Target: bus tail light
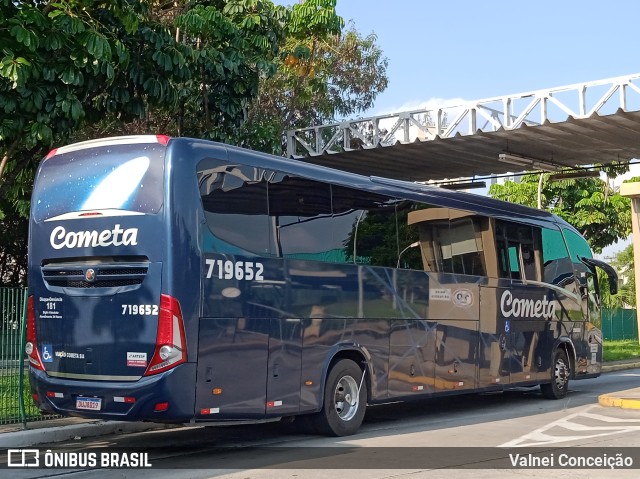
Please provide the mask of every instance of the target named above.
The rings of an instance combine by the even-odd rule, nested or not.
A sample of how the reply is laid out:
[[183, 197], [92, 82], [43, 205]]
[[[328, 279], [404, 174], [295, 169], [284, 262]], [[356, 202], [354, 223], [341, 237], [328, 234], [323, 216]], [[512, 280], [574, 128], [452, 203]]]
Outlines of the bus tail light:
[[159, 317], [158, 318], [158, 327], [154, 354], [146, 371], [145, 376], [161, 373], [174, 367], [186, 361], [186, 344], [184, 327], [182, 315], [179, 303], [175, 298], [163, 294], [161, 296]]
[[156, 403], [154, 407], [154, 412], [164, 412], [168, 410], [169, 408], [169, 403], [167, 402], [159, 402], [161, 403]]
[[35, 312], [33, 296], [29, 296], [27, 306], [27, 336], [26, 340], [25, 351], [28, 357], [29, 363], [33, 368], [44, 371], [43, 363], [42, 363], [37, 345], [36, 338]]

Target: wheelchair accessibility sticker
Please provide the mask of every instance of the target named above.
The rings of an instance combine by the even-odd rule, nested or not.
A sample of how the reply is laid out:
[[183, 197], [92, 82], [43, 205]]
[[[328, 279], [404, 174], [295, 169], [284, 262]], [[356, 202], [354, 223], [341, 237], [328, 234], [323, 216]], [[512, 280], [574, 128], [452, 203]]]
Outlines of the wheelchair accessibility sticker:
[[42, 345], [41, 355], [43, 362], [53, 362], [53, 350], [52, 345], [48, 344], [43, 344], [45, 345]]

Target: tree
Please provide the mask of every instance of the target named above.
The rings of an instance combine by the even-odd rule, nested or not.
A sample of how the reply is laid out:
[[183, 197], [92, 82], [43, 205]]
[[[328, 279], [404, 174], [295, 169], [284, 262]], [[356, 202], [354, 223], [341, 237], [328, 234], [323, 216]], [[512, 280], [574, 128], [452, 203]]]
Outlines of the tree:
[[89, 0], [61, 0], [56, 2], [0, 0], [0, 207], [0, 226], [5, 231], [0, 248], [0, 280], [5, 283], [23, 282], [26, 262], [26, 226], [33, 175], [37, 163], [53, 145], [111, 134], [160, 132], [178, 135], [190, 135], [225, 140], [232, 137], [244, 119], [247, 104], [257, 94], [260, 78], [273, 72], [287, 17], [287, 9], [266, 0], [197, 1], [185, 0], [172, 2], [116, 0], [106, 2]]
[[[601, 252], [603, 248], [621, 239], [627, 238], [631, 232], [631, 217], [630, 200], [612, 189], [608, 183], [598, 178], [571, 179], [558, 181], [550, 181], [547, 174], [543, 183], [541, 200], [543, 208], [556, 214], [574, 226], [587, 240], [594, 251]], [[533, 207], [537, 206], [539, 174], [524, 175], [519, 183], [507, 181], [503, 184], [490, 185], [489, 195], [498, 199]]]
[[2, 241], [0, 241], [0, 286], [14, 286], [26, 284], [27, 261], [26, 248], [26, 240], [28, 233], [28, 219], [23, 215], [18, 214], [8, 205], [3, 205], [7, 200], [0, 200], [0, 207], [4, 208], [11, 213], [0, 219], [0, 227], [2, 230]]
[[[257, 95], [261, 84], [274, 76], [278, 68], [284, 68], [287, 58], [295, 59], [305, 71], [304, 93], [311, 94], [313, 88], [331, 89], [334, 112], [347, 112], [349, 108], [367, 108], [376, 93], [362, 91], [344, 96], [340, 107], [337, 88], [348, 85], [337, 64], [333, 64], [333, 77], [324, 74], [328, 63], [326, 49], [339, 39], [344, 22], [335, 12], [336, 0], [305, 0], [288, 9], [266, 0], [220, 0], [130, 1], [60, 0], [56, 2], [0, 0], [0, 199], [0, 226], [14, 225], [28, 215], [29, 199], [35, 166], [52, 146], [92, 138], [122, 134], [155, 133], [206, 138], [255, 147], [254, 138], [270, 135], [280, 144], [283, 125], [272, 122], [267, 129], [242, 128], [249, 117], [250, 104]], [[22, 259], [26, 254], [26, 241], [14, 243], [22, 249]], [[320, 67], [322, 73], [315, 81], [311, 70]], [[4, 235], [2, 249], [14, 241]], [[329, 84], [326, 79], [335, 77], [343, 79]], [[358, 58], [358, 50], [351, 48], [352, 58]], [[370, 41], [370, 51], [380, 53]], [[24, 264], [21, 258], [9, 264]], [[361, 39], [355, 43], [368, 44]]]
[[635, 278], [633, 244], [630, 244], [615, 255], [615, 257], [610, 261], [611, 266], [615, 268], [620, 277], [626, 277], [628, 281], [623, 281], [616, 295], [611, 295], [608, 285], [608, 278], [599, 271], [599, 281], [603, 307], [611, 309], [629, 307], [629, 306], [636, 307], [636, 301]]
[[277, 66], [276, 74], [261, 79], [259, 95], [250, 105], [241, 143], [247, 147], [282, 155], [286, 149], [284, 134], [286, 130], [328, 123], [351, 117], [370, 108], [378, 94], [386, 89], [388, 82], [386, 71], [388, 62], [377, 45], [375, 35], [362, 36], [351, 23], [346, 32], [340, 33], [340, 20], [335, 20], [335, 0], [315, 0], [304, 2], [310, 5], [322, 6], [327, 12], [324, 23], [315, 23], [316, 28], [305, 29], [305, 20], [308, 16], [302, 5], [294, 5]]
[[43, 156], [53, 143], [62, 143], [103, 128], [108, 131], [133, 133], [155, 131], [228, 140], [244, 120], [246, 106], [257, 93], [260, 76], [273, 73], [288, 10], [267, 0], [192, 1], [160, 2], [69, 0], [54, 2], [0, 0], [0, 104], [3, 114], [0, 124], [0, 195], [5, 196], [22, 171]]

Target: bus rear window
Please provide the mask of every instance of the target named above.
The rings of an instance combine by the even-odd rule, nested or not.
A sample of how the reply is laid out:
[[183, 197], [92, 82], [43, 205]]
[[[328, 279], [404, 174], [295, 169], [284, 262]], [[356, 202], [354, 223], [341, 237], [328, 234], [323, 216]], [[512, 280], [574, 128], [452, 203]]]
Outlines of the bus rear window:
[[136, 144], [108, 145], [72, 151], [54, 156], [44, 161], [39, 171], [34, 190], [32, 212], [34, 218], [37, 222], [55, 218], [66, 213], [86, 211], [117, 210], [146, 214], [156, 214], [162, 205], [163, 189], [164, 154], [167, 147], [160, 144]]

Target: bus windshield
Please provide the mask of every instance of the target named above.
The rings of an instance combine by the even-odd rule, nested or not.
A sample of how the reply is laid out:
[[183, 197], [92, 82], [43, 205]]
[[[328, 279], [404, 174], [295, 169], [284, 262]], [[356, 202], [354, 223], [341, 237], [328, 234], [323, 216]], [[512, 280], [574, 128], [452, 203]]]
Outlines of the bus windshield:
[[36, 222], [57, 218], [66, 213], [84, 211], [107, 210], [123, 210], [145, 214], [157, 213], [162, 205], [163, 160], [165, 148], [162, 144], [131, 144], [102, 146], [71, 151], [53, 156], [43, 162], [33, 193], [37, 199], [33, 206], [33, 215]]

